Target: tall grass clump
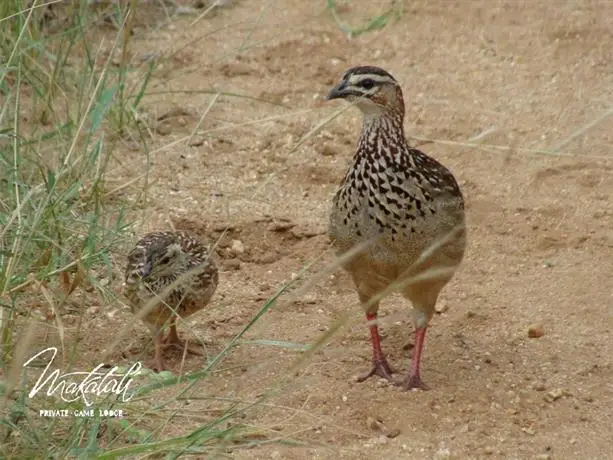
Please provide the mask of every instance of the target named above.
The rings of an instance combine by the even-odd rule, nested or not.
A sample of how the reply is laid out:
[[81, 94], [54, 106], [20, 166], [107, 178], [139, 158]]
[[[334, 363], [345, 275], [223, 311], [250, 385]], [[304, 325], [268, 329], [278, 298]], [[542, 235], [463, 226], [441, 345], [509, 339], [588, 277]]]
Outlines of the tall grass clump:
[[72, 353], [63, 342], [62, 308], [76, 289], [83, 286], [103, 300], [111, 298], [112, 292], [97, 281], [106, 273], [110, 279], [110, 254], [130, 226], [126, 218], [127, 205], [110, 193], [106, 183], [109, 164], [119, 142], [137, 142], [146, 153], [146, 138], [142, 136], [135, 116], [153, 68], [133, 72], [128, 59], [131, 15], [136, 2], [123, 2], [115, 6], [120, 25], [116, 33], [96, 34], [93, 14], [87, 0], [57, 3], [53, 11], [59, 18], [49, 19], [49, 10], [42, 1], [26, 2], [19, 0], [5, 0], [0, 3], [0, 380], [2, 397], [0, 457], [37, 458], [43, 450], [53, 457], [63, 457], [68, 446], [77, 447], [89, 426], [84, 422], [58, 438], [53, 422], [44, 428], [31, 421], [31, 408], [19, 389], [20, 366], [29, 355], [38, 305], [55, 321], [65, 357]]

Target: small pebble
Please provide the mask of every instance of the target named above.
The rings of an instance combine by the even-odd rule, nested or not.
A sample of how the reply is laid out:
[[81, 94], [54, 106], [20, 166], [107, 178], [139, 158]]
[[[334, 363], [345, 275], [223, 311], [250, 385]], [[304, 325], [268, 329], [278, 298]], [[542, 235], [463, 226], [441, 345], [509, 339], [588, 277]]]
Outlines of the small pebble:
[[435, 312], [438, 314], [441, 314], [445, 312], [449, 309], [449, 305], [445, 302], [444, 301], [440, 301], [436, 304], [435, 308]]
[[232, 240], [231, 249], [231, 251], [235, 254], [240, 254], [244, 253], [245, 249], [243, 244], [242, 241], [238, 240]]
[[543, 336], [544, 336], [545, 332], [543, 326], [539, 324], [535, 325], [533, 325], [529, 327], [528, 332], [528, 337], [531, 338], [539, 338]]
[[548, 392], [545, 396], [545, 400], [548, 402], [552, 402], [557, 400], [564, 396], [564, 390], [558, 388]]
[[386, 444], [388, 443], [388, 439], [385, 435], [381, 435], [371, 441], [374, 444]]
[[276, 222], [272, 223], [269, 227], [269, 230], [275, 232], [282, 232], [290, 229], [294, 227], [295, 227], [296, 224], [291, 222], [284, 221], [282, 222]]
[[391, 439], [395, 438], [400, 435], [401, 431], [400, 429], [396, 428], [390, 430], [385, 433], [386, 436]]
[[323, 156], [333, 156], [337, 155], [337, 150], [328, 143], [324, 143], [318, 150], [318, 153], [322, 155]]
[[189, 145], [195, 147], [196, 147], [200, 146], [204, 144], [205, 140], [203, 137], [195, 136], [190, 141]]
[[378, 431], [381, 429], [382, 425], [379, 421], [369, 416], [366, 420], [366, 424], [367, 428], [374, 431]]
[[545, 384], [541, 382], [537, 382], [533, 385], [533, 389], [540, 392], [540, 391], [544, 391], [546, 388]]
[[160, 123], [156, 128], [157, 133], [163, 136], [169, 135], [172, 131], [172, 126], [168, 123]]

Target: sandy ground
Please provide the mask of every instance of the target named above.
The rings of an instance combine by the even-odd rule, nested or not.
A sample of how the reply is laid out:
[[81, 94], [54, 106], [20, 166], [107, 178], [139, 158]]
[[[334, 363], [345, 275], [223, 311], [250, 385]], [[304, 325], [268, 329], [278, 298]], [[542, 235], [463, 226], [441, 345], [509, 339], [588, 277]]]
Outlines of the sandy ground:
[[[260, 430], [263, 439], [293, 439], [302, 445], [272, 444], [226, 452], [233, 458], [408, 458], [613, 459], [612, 279], [613, 245], [613, 167], [611, 105], [613, 98], [613, 3], [582, 1], [517, 2], [509, 1], [406, 1], [403, 13], [382, 29], [348, 39], [325, 10], [325, 1], [278, 0], [274, 2], [238, 0], [193, 24], [194, 16], [182, 16], [158, 30], [141, 31], [133, 37], [134, 63], [143, 56], [168, 56], [154, 77], [145, 103], [148, 120], [160, 118], [151, 141], [152, 185], [137, 233], [174, 227], [189, 230], [210, 243], [220, 239], [216, 255], [222, 268], [220, 286], [209, 308], [180, 325], [185, 336], [203, 338], [216, 352], [245, 325], [269, 296], [313, 261], [303, 279], [310, 287], [285, 294], [245, 338], [310, 344], [344, 318], [352, 319], [324, 347], [296, 369], [297, 350], [247, 343], [234, 350], [223, 364], [223, 370], [196, 387], [191, 394], [221, 397], [248, 402], [280, 383], [280, 391], [246, 414], [243, 422]], [[404, 392], [374, 379], [356, 384], [355, 376], [369, 367], [371, 351], [366, 326], [349, 278], [343, 273], [317, 274], [334, 260], [326, 232], [330, 200], [351, 159], [362, 121], [357, 110], [348, 110], [301, 143], [302, 139], [343, 105], [321, 99], [348, 67], [369, 63], [388, 69], [402, 85], [407, 106], [406, 131], [415, 141], [434, 140], [420, 147], [449, 167], [458, 179], [466, 197], [470, 241], [464, 263], [439, 300], [444, 312], [434, 317], [424, 350], [423, 377], [431, 391]], [[147, 330], [117, 304], [88, 315], [87, 358], [96, 363], [108, 340], [108, 331], [133, 323], [133, 332], [123, 345], [152, 350]], [[382, 303], [383, 346], [396, 370], [407, 371], [411, 339], [410, 306], [394, 295]], [[126, 147], [109, 174], [109, 189], [125, 182], [146, 167], [146, 154]], [[358, 26], [390, 6], [386, 1], [349, 2], [339, 10], [343, 20]], [[163, 437], [189, 433], [202, 421], [189, 417], [166, 428]], [[206, 414], [212, 403], [195, 400], [189, 406], [191, 414]], [[545, 336], [531, 340], [527, 331], [533, 324], [543, 325]], [[184, 371], [200, 369], [202, 358], [188, 357]], [[137, 200], [137, 185], [122, 190], [124, 198]], [[137, 358], [119, 351], [113, 356], [125, 364]], [[179, 373], [179, 359], [169, 361]]]

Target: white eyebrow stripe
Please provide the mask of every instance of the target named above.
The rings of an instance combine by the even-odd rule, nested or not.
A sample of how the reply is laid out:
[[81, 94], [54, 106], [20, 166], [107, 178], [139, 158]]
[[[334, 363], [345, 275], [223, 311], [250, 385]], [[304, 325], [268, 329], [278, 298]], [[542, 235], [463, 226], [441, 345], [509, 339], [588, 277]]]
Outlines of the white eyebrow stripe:
[[395, 83], [394, 80], [387, 76], [375, 74], [355, 74], [350, 76], [348, 83], [350, 85], [354, 85], [361, 81], [365, 79], [370, 79], [378, 83]]

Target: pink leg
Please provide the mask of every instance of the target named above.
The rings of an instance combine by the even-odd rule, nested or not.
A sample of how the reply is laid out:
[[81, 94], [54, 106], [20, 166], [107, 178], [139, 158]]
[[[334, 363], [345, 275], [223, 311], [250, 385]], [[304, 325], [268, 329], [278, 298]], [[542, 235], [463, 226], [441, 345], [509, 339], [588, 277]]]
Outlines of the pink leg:
[[154, 337], [155, 343], [154, 367], [157, 372], [161, 372], [166, 369], [164, 363], [162, 352], [163, 348], [163, 340], [161, 330], [157, 331]]
[[[371, 340], [373, 351], [373, 365], [370, 371], [362, 375], [358, 378], [358, 382], [362, 382], [374, 375], [377, 375], [391, 381], [393, 372], [384, 355], [381, 348], [380, 337], [378, 331], [378, 327], [376, 323], [369, 325]], [[366, 313], [367, 320], [371, 322], [377, 319], [377, 313]]]
[[412, 359], [410, 372], [406, 379], [399, 383], [399, 386], [407, 390], [415, 388], [426, 390], [429, 388], [422, 382], [420, 375], [420, 364], [425, 338], [427, 327], [415, 329], [415, 344], [412, 353]]
[[186, 349], [188, 354], [192, 354], [201, 356], [204, 354], [200, 350], [191, 346], [187, 346], [186, 342], [180, 339], [177, 332], [176, 323], [176, 317], [171, 320], [169, 331], [167, 335], [163, 340], [163, 344], [164, 348], [170, 347], [174, 347], [180, 350]]

